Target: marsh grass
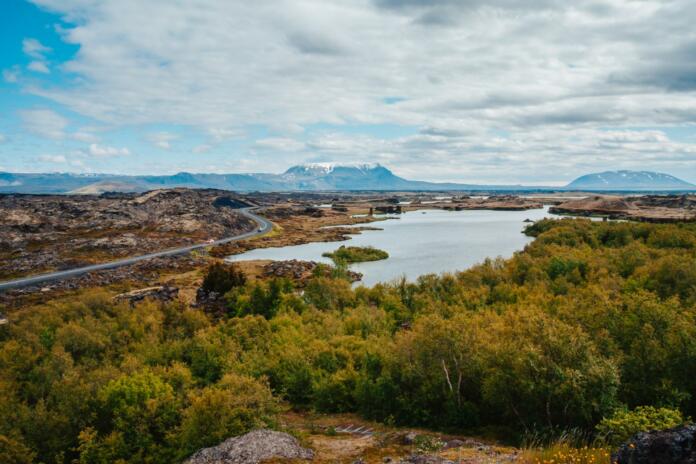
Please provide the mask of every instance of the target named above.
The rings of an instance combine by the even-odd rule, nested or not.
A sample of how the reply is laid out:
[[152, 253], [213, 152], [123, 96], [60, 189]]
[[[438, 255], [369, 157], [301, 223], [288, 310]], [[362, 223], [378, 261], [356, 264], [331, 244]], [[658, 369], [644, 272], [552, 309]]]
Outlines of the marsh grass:
[[553, 429], [533, 432], [524, 437], [523, 442], [520, 462], [527, 464], [611, 464], [611, 452], [604, 442], [596, 439], [589, 433], [579, 428], [572, 428], [563, 430]]

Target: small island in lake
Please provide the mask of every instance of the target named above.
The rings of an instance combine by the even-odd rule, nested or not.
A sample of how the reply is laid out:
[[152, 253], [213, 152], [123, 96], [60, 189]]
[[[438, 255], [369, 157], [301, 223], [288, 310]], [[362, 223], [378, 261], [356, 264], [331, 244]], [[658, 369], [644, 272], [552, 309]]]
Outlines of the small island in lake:
[[388, 258], [389, 254], [382, 250], [371, 247], [342, 246], [336, 250], [337, 251], [324, 253], [322, 256], [330, 258], [337, 263], [339, 262], [349, 264], [363, 262], [383, 260]]

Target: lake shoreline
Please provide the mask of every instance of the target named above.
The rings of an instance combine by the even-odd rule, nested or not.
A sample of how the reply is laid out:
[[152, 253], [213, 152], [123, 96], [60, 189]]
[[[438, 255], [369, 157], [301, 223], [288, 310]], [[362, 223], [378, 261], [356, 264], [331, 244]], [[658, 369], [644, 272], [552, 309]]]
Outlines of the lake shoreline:
[[278, 261], [295, 260], [312, 261], [331, 264], [322, 254], [333, 251], [349, 239], [351, 246], [370, 246], [388, 251], [390, 257], [383, 261], [359, 263], [350, 266], [350, 270], [363, 274], [363, 280], [356, 284], [369, 286], [381, 282], [387, 282], [404, 276], [410, 280], [415, 280], [418, 276], [433, 273], [454, 272], [466, 269], [488, 258], [507, 257], [522, 249], [533, 239], [522, 234], [529, 220], [533, 221], [552, 216], [546, 207], [537, 210], [509, 211], [474, 210], [452, 211], [437, 209], [423, 209], [406, 212], [398, 216], [398, 221], [381, 221], [379, 230], [362, 230], [359, 224], [342, 225], [346, 229], [345, 239], [325, 242], [314, 242], [278, 247], [258, 248], [224, 258], [229, 262], [246, 262], [260, 260], [273, 260]]

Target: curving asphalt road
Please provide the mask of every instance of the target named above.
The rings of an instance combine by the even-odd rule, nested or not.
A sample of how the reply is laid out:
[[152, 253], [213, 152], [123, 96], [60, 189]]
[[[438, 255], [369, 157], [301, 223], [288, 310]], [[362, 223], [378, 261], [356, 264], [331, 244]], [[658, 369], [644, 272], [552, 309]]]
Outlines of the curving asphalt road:
[[266, 234], [272, 230], [272, 225], [270, 221], [251, 212], [258, 207], [249, 207], [238, 210], [239, 213], [255, 221], [259, 225], [255, 230], [232, 237], [222, 239], [211, 242], [166, 250], [128, 258], [101, 264], [97, 264], [73, 269], [17, 279], [0, 283], [0, 292], [11, 289], [24, 287], [51, 281], [59, 280], [95, 271], [117, 268], [125, 266], [153, 258], [173, 256], [185, 254], [195, 250], [224, 244]]

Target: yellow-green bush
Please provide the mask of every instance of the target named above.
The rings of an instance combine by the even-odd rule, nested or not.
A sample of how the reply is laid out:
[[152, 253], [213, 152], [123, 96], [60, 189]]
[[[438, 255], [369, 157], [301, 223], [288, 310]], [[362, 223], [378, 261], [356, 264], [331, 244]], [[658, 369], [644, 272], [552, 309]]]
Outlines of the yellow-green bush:
[[680, 411], [668, 408], [657, 408], [650, 406], [641, 406], [629, 411], [625, 410], [616, 411], [611, 417], [604, 418], [596, 427], [599, 435], [609, 443], [616, 446], [626, 441], [636, 433], [653, 430], [661, 430], [671, 428], [683, 424], [684, 420]]

